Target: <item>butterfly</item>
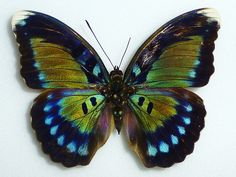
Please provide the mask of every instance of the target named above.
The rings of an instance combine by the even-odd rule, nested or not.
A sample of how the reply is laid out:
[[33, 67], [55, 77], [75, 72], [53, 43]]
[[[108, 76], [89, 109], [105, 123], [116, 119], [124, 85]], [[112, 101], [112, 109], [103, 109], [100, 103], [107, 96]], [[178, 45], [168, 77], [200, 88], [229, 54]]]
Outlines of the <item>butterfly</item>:
[[124, 73], [117, 66], [109, 73], [97, 53], [88, 42], [72, 29], [55, 18], [42, 13], [31, 11], [21, 11], [15, 14], [12, 19], [12, 29], [15, 35], [21, 55], [20, 62], [22, 67], [20, 72], [27, 86], [34, 89], [42, 90], [41, 94], [35, 99], [31, 110], [32, 126], [36, 133], [37, 139], [41, 143], [43, 151], [49, 155], [53, 161], [61, 163], [67, 167], [89, 164], [96, 151], [106, 142], [111, 132], [115, 127], [119, 133], [123, 128], [131, 148], [138, 156], [146, 167], [169, 167], [175, 163], [182, 162], [188, 154], [192, 153], [195, 143], [199, 138], [200, 132], [204, 126], [204, 119], [206, 112], [202, 98], [185, 88], [190, 87], [201, 87], [207, 84], [214, 71], [213, 60], [214, 41], [217, 37], [217, 32], [220, 27], [218, 15], [214, 9], [205, 8], [191, 11], [178, 16], [161, 27], [146, 40], [136, 52]]

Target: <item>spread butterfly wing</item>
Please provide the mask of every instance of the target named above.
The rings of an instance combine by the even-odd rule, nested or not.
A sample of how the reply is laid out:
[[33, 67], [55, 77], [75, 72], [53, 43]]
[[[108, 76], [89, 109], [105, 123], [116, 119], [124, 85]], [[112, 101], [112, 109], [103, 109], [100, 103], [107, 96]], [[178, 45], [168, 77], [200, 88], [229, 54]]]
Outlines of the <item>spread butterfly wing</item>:
[[151, 167], [155, 166], [168, 167], [177, 162], [183, 161], [187, 155], [193, 151], [194, 143], [198, 140], [200, 132], [204, 126], [204, 118], [206, 113], [203, 102], [197, 95], [179, 87], [199, 87], [207, 84], [211, 75], [214, 71], [213, 62], [213, 58], [214, 42], [217, 37], [217, 32], [219, 28], [219, 22], [217, 14], [214, 9], [198, 9], [184, 14], [172, 20], [163, 26], [152, 35], [140, 48], [134, 56], [125, 73], [125, 83], [136, 88], [137, 92], [129, 97], [127, 115], [124, 119], [124, 126], [131, 146], [146, 166]]
[[125, 83], [129, 85], [134, 85], [140, 88], [149, 87], [147, 88], [170, 87], [198, 87], [207, 84], [211, 75], [214, 71], [213, 62], [213, 58], [214, 42], [217, 37], [217, 32], [219, 28], [219, 20], [217, 12], [213, 9], [198, 9], [179, 16], [165, 24], [152, 35], [147, 40], [139, 49], [134, 56], [125, 73]]
[[22, 66], [21, 74], [29, 87], [38, 89], [47, 88], [87, 88], [95, 85], [107, 83], [109, 79], [108, 73], [104, 65], [95, 50], [78, 34], [65, 24], [54, 18], [38, 12], [28, 11], [21, 11], [16, 13], [12, 19], [12, 28], [19, 46], [19, 50], [22, 56], [20, 61]]
[[71, 167], [79, 164], [84, 165], [88, 164], [99, 147], [105, 143], [109, 135], [112, 128], [111, 115], [109, 110], [105, 105], [105, 97], [95, 90], [88, 89], [100, 84], [104, 84], [108, 83], [109, 79], [108, 73], [98, 55], [90, 45], [80, 36], [70, 28], [56, 19], [47, 15], [41, 13], [30, 11], [21, 11], [14, 16], [12, 20], [12, 27], [18, 43], [21, 55], [21, 74], [29, 87], [37, 89], [50, 89], [41, 94], [35, 101], [31, 110], [32, 122], [32, 126], [35, 130], [38, 140], [42, 143], [42, 147], [45, 153], [49, 154], [53, 161], [62, 163], [64, 166]]
[[186, 156], [192, 152], [194, 147], [194, 143], [198, 140], [200, 132], [204, 126], [204, 117], [206, 113], [202, 100], [195, 94], [184, 89], [176, 88], [166, 88], [161, 89], [154, 89], [140, 90], [135, 94], [131, 96], [128, 103], [130, 108], [128, 108], [126, 117], [124, 117], [124, 126], [130, 145], [140, 158], [146, 167], [158, 166], [163, 167], [168, 167], [177, 162], [180, 162], [184, 160]]
[[38, 140], [42, 143], [42, 147], [45, 153], [49, 154], [53, 161], [62, 163], [64, 166], [71, 167], [79, 164], [84, 165], [88, 164], [99, 147], [105, 143], [113, 127], [110, 111], [105, 105], [105, 97], [94, 90], [64, 89], [59, 89], [52, 91], [47, 91], [41, 94], [35, 101], [31, 110], [32, 122], [32, 127], [35, 129]]

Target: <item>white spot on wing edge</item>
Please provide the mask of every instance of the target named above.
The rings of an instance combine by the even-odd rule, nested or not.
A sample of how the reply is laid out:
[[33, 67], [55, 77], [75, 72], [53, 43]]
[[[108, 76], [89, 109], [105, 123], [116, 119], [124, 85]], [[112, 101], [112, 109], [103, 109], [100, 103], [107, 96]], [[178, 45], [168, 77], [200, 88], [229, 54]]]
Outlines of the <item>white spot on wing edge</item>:
[[215, 21], [219, 22], [217, 23], [220, 24], [220, 20], [221, 22], [219, 14], [216, 9], [210, 8], [204, 8], [206, 9], [202, 9], [197, 12], [199, 14], [206, 15], [204, 16], [209, 17], [208, 21], [210, 22]]
[[34, 15], [34, 13], [29, 11], [23, 11], [25, 10], [17, 12], [16, 12], [12, 18], [11, 25], [12, 25], [12, 29], [14, 32], [16, 24], [18, 24], [23, 23], [21, 22], [25, 20], [23, 19], [27, 19], [30, 15]]

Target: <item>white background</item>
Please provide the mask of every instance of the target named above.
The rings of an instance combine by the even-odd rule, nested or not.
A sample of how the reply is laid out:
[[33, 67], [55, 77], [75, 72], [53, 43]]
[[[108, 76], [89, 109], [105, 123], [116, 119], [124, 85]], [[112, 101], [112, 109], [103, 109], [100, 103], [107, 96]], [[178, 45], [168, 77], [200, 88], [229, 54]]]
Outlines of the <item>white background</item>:
[[[146, 177], [150, 176], [167, 177], [232, 177], [236, 176], [236, 117], [235, 113], [236, 105], [236, 33], [236, 0], [125, 0], [112, 1], [108, 0], [52, 0], [48, 1], [36, 0], [0, 0], [0, 117], [0, 177], [60, 177], [64, 176], [71, 177]], [[128, 147], [124, 136], [120, 136], [114, 131], [105, 145], [98, 151], [89, 165], [84, 167], [80, 166], [68, 169], [59, 164], [50, 161], [49, 157], [43, 154], [31, 128], [29, 118], [30, 105], [33, 99], [40, 93], [25, 86], [19, 74], [19, 55], [10, 26], [10, 18], [16, 11], [24, 9], [39, 11], [49, 14], [63, 21], [81, 34], [98, 51], [109, 71], [111, 68], [83, 20], [87, 19], [90, 23], [114, 64], [118, 64], [128, 39], [131, 35], [132, 41], [122, 67], [123, 70], [141, 43], [159, 27], [169, 20], [183, 13], [201, 7], [215, 7], [221, 15], [221, 28], [219, 32], [219, 37], [216, 42], [215, 59], [214, 63], [216, 70], [207, 86], [193, 90], [204, 99], [206, 108], [208, 113], [205, 119], [206, 125], [201, 134], [200, 140], [196, 143], [194, 153], [187, 157], [185, 161], [166, 169], [156, 168], [147, 169]]]

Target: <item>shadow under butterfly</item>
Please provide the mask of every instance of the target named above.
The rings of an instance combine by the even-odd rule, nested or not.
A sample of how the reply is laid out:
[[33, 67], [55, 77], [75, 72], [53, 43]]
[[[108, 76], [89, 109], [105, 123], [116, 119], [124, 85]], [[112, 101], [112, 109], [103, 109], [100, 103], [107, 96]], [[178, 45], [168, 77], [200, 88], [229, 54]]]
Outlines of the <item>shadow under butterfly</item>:
[[15, 14], [12, 20], [12, 28], [16, 38], [21, 56], [21, 74], [29, 88], [44, 90], [35, 100], [31, 110], [32, 126], [36, 133], [38, 139], [42, 144], [43, 151], [49, 155], [53, 161], [62, 163], [65, 167], [72, 167], [78, 165], [87, 165], [91, 160], [97, 149], [105, 143], [114, 127], [120, 132], [123, 125], [130, 146], [138, 155], [146, 167], [169, 167], [175, 163], [183, 161], [188, 154], [192, 153], [195, 143], [199, 138], [200, 132], [204, 126], [204, 119], [206, 112], [202, 99], [194, 93], [185, 89], [187, 87], [200, 87], [207, 84], [211, 75], [214, 71], [213, 60], [214, 41], [217, 37], [217, 32], [220, 26], [218, 15], [214, 9], [205, 8], [191, 11], [181, 15], [168, 22], [160, 28], [146, 40], [133, 57], [124, 74], [117, 66], [109, 73], [95, 50], [78, 34], [65, 24], [54, 18], [38, 12], [30, 11], [21, 11]]

